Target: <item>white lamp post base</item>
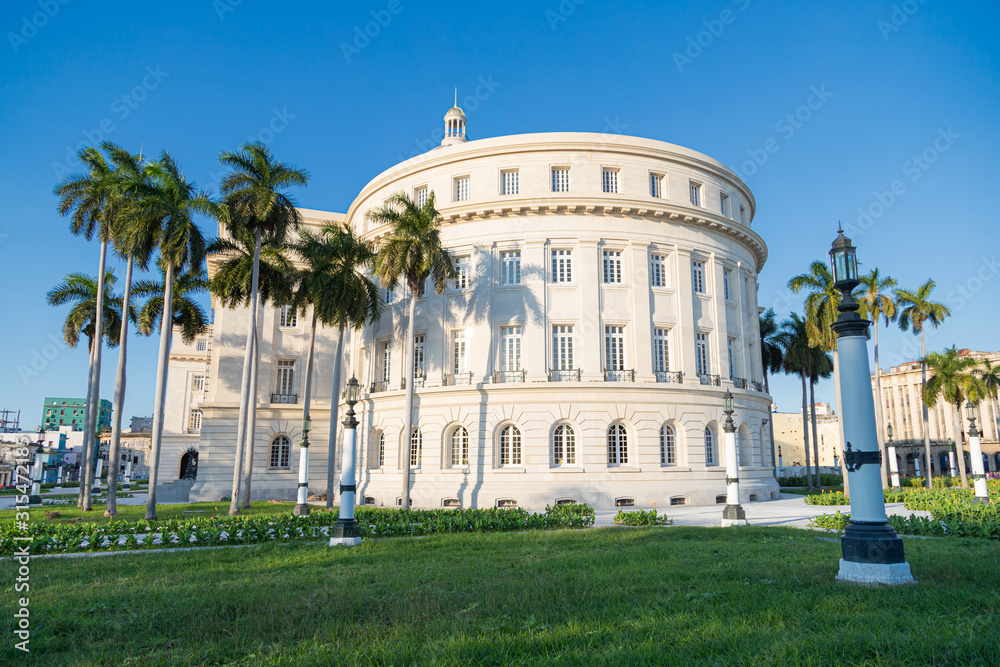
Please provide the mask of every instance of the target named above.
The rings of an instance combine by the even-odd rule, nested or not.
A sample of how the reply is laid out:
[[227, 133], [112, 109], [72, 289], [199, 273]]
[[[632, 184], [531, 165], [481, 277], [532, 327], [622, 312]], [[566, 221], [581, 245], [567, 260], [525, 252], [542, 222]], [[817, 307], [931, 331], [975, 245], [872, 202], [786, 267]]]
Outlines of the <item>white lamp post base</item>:
[[915, 584], [916, 580], [912, 577], [909, 564], [905, 562], [889, 564], [867, 563], [854, 562], [841, 559], [839, 573], [835, 580], [855, 583], [868, 584], [885, 584], [889, 585], [906, 584]]
[[330, 539], [329, 546], [346, 546], [350, 547], [359, 545], [363, 542], [361, 537], [334, 537]]

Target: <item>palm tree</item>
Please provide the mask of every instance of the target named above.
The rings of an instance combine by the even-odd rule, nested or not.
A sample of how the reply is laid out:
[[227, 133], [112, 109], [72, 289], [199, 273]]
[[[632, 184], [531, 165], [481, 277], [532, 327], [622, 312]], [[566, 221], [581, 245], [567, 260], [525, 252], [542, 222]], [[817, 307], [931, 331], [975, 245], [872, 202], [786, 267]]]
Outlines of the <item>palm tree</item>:
[[809, 348], [809, 341], [806, 322], [796, 313], [792, 313], [789, 319], [784, 320], [776, 337], [784, 352], [782, 363], [782, 370], [787, 374], [796, 374], [800, 376], [802, 387], [803, 442], [805, 454], [806, 470], [806, 486], [807, 490], [812, 490], [812, 482], [809, 443], [809, 419], [807, 413], [807, 384]]
[[332, 509], [340, 390], [342, 378], [344, 340], [347, 329], [357, 329], [380, 318], [379, 288], [365, 275], [365, 270], [374, 262], [375, 252], [370, 242], [359, 239], [347, 225], [326, 224], [317, 235], [305, 229], [300, 232], [299, 241], [292, 246], [306, 266], [301, 270], [296, 297], [296, 308], [310, 309], [310, 338], [306, 369], [306, 381], [304, 394], [303, 417], [309, 416], [315, 333], [317, 320], [327, 326], [337, 326], [338, 340], [334, 361], [329, 437], [326, 505]]
[[219, 162], [233, 170], [223, 178], [220, 188], [229, 207], [238, 211], [246, 230], [255, 236], [255, 249], [251, 279], [250, 324], [245, 350], [241, 389], [240, 410], [237, 427], [237, 444], [230, 514], [238, 514], [240, 499], [241, 468], [245, 440], [253, 440], [252, 433], [247, 439], [247, 415], [256, 406], [250, 404], [251, 362], [253, 340], [257, 337], [258, 303], [258, 273], [261, 243], [265, 235], [279, 244], [284, 243], [288, 230], [298, 228], [301, 218], [290, 195], [278, 190], [291, 186], [307, 186], [309, 181], [308, 173], [289, 164], [277, 162], [267, 146], [260, 141], [245, 143], [240, 151], [233, 152], [225, 151], [220, 154]]
[[[209, 323], [204, 308], [190, 297], [205, 291], [209, 288], [209, 282], [203, 272], [191, 269], [178, 275], [174, 283], [173, 296], [173, 320], [170, 325], [179, 329], [182, 341], [186, 344], [192, 344], [196, 337], [207, 330]], [[138, 323], [140, 332], [144, 335], [151, 335], [158, 326], [162, 326], [161, 318], [163, 313], [164, 297], [162, 296], [166, 288], [166, 273], [161, 269], [161, 282], [141, 281], [135, 284], [136, 293], [154, 295], [146, 301], [139, 313]]]
[[[927, 358], [925, 338], [925, 324], [929, 323], [936, 327], [951, 313], [947, 307], [929, 299], [936, 283], [930, 278], [915, 291], [896, 289], [894, 293], [897, 306], [900, 310], [898, 322], [901, 329], [905, 331], [912, 328], [914, 334], [919, 333], [921, 338], [921, 357], [922, 361], [921, 392], [925, 392], [927, 387], [927, 366], [923, 359]], [[928, 404], [922, 401], [922, 414], [926, 467], [926, 488], [932, 488], [932, 459], [930, 446]], [[964, 462], [962, 462], [963, 474], [963, 485], [965, 484], [964, 475]]]
[[877, 266], [869, 274], [859, 277], [862, 288], [858, 295], [863, 314], [873, 322], [873, 336], [874, 350], [877, 438], [879, 449], [883, 452], [882, 463], [882, 484], [884, 489], [888, 487], [887, 462], [887, 455], [884, 448], [883, 434], [885, 430], [883, 406], [884, 402], [881, 386], [881, 370], [879, 362], [879, 321], [883, 320], [886, 326], [896, 319], [896, 302], [889, 292], [898, 286], [894, 278], [881, 276]]
[[923, 359], [924, 365], [932, 372], [923, 389], [923, 403], [925, 408], [934, 406], [940, 398], [951, 404], [955, 409], [953, 414], [959, 469], [963, 488], [968, 488], [962, 438], [962, 408], [966, 400], [978, 401], [986, 393], [987, 389], [979, 372], [980, 361], [970, 356], [959, 354], [953, 345], [942, 354], [932, 352]]
[[984, 358], [981, 361], [981, 368], [978, 372], [983, 382], [984, 393], [982, 397], [989, 400], [992, 405], [991, 415], [990, 419], [994, 422], [994, 429], [1000, 426], [997, 422], [998, 396], [1000, 396], [1000, 365], [994, 365], [988, 359]]
[[821, 379], [830, 377], [834, 369], [832, 358], [829, 353], [816, 347], [810, 346], [804, 351], [804, 366], [809, 379], [810, 405], [814, 459], [816, 463], [815, 471], [815, 483], [817, 488], [821, 488], [820, 467], [816, 406], [814, 389], [817, 382]]
[[[77, 347], [81, 333], [88, 339], [88, 351], [96, 347], [94, 338], [96, 329], [95, 314], [99, 285], [103, 285], [104, 291], [102, 320], [110, 325], [102, 330], [104, 341], [109, 347], [116, 347], [119, 342], [117, 335], [122, 317], [122, 298], [112, 293], [117, 279], [113, 271], [107, 270], [104, 281], [99, 281], [94, 277], [79, 273], [68, 274], [62, 283], [48, 291], [46, 298], [49, 306], [57, 306], [74, 303], [64, 323], [63, 332], [65, 343], [73, 348]], [[130, 320], [136, 321], [134, 309], [130, 313]]]
[[[193, 217], [199, 213], [225, 219], [225, 212], [209, 199], [206, 193], [197, 191], [195, 184], [187, 181], [171, 156], [164, 150], [158, 160], [143, 167], [149, 181], [138, 186], [135, 195], [125, 206], [124, 213], [135, 220], [134, 230], [153, 230], [152, 236], [159, 253], [159, 264], [164, 273], [163, 303], [175, 304], [174, 294], [177, 275], [186, 272], [200, 273], [205, 257], [205, 243], [201, 232]], [[160, 336], [155, 392], [149, 485], [145, 520], [156, 520], [156, 488], [162, 439], [163, 420], [166, 392], [167, 368], [172, 330], [172, 318], [161, 317]]]
[[423, 206], [419, 206], [403, 193], [394, 194], [385, 206], [370, 213], [370, 219], [376, 224], [388, 224], [391, 229], [379, 250], [375, 262], [375, 273], [385, 287], [392, 289], [402, 280], [410, 290], [406, 344], [403, 362], [406, 375], [406, 397], [402, 441], [404, 445], [402, 507], [407, 508], [409, 504], [410, 470], [410, 434], [412, 430], [414, 379], [414, 364], [406, 362], [406, 354], [412, 354], [414, 347], [414, 328], [416, 301], [422, 293], [428, 280], [433, 283], [436, 293], [440, 294], [445, 290], [448, 279], [454, 278], [457, 273], [451, 255], [442, 245], [440, 233], [440, 217], [434, 206], [436, 198], [432, 190]]
[[[769, 396], [769, 375], [781, 372], [784, 355], [784, 351], [778, 338], [779, 326], [773, 309], [769, 309], [759, 316], [759, 335], [764, 386], [765, 391]], [[772, 465], [776, 465], [773, 416], [772, 414], [769, 432], [772, 457]]]

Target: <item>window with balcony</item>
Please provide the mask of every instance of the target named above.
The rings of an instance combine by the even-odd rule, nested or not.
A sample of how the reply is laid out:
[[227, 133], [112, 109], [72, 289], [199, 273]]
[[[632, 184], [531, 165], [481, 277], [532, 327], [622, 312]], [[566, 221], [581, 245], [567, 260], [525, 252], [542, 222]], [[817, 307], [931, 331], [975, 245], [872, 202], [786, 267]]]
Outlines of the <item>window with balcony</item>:
[[501, 366], [501, 370], [505, 372], [513, 372], [521, 370], [521, 344], [522, 330], [521, 326], [508, 326], [500, 328]]
[[277, 365], [277, 371], [276, 394], [288, 396], [295, 394], [295, 360], [278, 360]]
[[553, 362], [552, 366], [554, 370], [563, 371], [568, 371], [574, 369], [574, 364], [573, 325], [555, 325], [553, 328]]
[[605, 358], [606, 370], [611, 371], [619, 371], [624, 370], [625, 366], [624, 359], [624, 326], [605, 326]]
[[669, 329], [665, 328], [654, 328], [653, 345], [653, 364], [655, 373], [664, 373], [669, 372], [670, 368], [669, 357]]
[[[413, 357], [414, 365], [414, 378], [415, 382], [421, 382], [425, 374], [424, 362], [425, 358], [425, 334], [420, 334], [414, 336], [414, 353]], [[414, 386], [421, 386], [418, 383]]]
[[706, 375], [710, 373], [708, 355], [708, 333], [699, 332], [695, 334], [696, 342], [696, 372], [700, 375]]

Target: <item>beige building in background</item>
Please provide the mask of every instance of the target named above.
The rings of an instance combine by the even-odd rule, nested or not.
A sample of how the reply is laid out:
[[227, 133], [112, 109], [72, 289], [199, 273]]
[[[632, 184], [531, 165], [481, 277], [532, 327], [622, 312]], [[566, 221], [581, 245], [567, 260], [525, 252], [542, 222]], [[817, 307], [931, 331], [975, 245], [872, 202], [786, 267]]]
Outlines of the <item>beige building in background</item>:
[[[796, 474], [795, 468], [801, 467], [803, 472], [806, 461], [803, 445], [803, 420], [801, 411], [793, 413], [773, 413], [775, 444], [776, 448], [780, 448], [784, 472], [789, 475]], [[816, 403], [819, 456], [819, 466], [833, 469], [835, 465], [834, 455], [839, 438], [839, 420], [829, 403]], [[815, 465], [811, 416], [810, 417], [809, 428], [810, 464]], [[836, 466], [842, 465], [838, 459]]]

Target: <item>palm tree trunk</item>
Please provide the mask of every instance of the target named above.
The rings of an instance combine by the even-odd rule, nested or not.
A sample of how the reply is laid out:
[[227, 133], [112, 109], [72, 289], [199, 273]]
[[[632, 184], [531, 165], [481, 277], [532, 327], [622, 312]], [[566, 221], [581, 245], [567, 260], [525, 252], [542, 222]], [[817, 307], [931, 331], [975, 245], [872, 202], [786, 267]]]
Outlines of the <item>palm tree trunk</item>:
[[[103, 315], [107, 250], [108, 243], [105, 239], [101, 244], [94, 324], [94, 350], [90, 372], [90, 387], [87, 395], [91, 397], [86, 406], [84, 444], [87, 464], [87, 483], [84, 490], [83, 505], [83, 511], [92, 511], [91, 492], [93, 485], [93, 473], [91, 469], [97, 448], [96, 433], [99, 419], [101, 355], [103, 346]], [[89, 428], [86, 423], [89, 418]]]
[[[404, 351], [403, 359], [406, 382], [405, 392], [404, 425], [402, 439], [404, 452], [403, 471], [402, 508], [407, 510], [410, 500], [410, 472], [414, 390], [414, 372], [413, 363], [408, 361], [408, 354]], [[415, 308], [418, 295], [416, 291], [411, 287], [410, 301], [409, 305], [406, 344], [406, 349], [411, 355], [414, 348], [415, 324]]]
[[147, 506], [145, 520], [156, 520], [156, 487], [158, 480], [158, 470], [161, 450], [167, 379], [169, 353], [173, 322], [174, 266], [170, 264], [166, 267], [163, 309], [161, 316], [161, 326], [154, 408], [151, 445], [151, 461], [148, 488]]
[[[768, 426], [771, 454], [771, 461], [772, 471], [775, 477], [777, 477], [777, 465], [776, 450], [774, 436], [774, 427], [773, 414], [769, 408]], [[765, 392], [770, 398], [768, 375], [765, 371], [763, 375]]]
[[[843, 421], [844, 417], [842, 407], [840, 376], [839, 361], [839, 354], [835, 345], [832, 352], [834, 367], [834, 374], [836, 406], [838, 418], [838, 441], [835, 445], [839, 453], [839, 459], [844, 462], [845, 446], [844, 425]], [[850, 495], [849, 478], [845, 468], [842, 468], [842, 473], [844, 492], [846, 496]]]
[[[929, 435], [929, 420], [928, 407], [924, 398], [927, 377], [925, 360], [926, 356], [925, 336], [923, 322], [921, 322], [920, 330], [921, 334], [921, 387], [920, 400], [922, 411], [922, 426], [925, 452], [926, 472], [926, 488], [932, 488], [932, 458]], [[964, 473], [963, 475], [963, 487], [965, 487]], [[960, 439], [956, 441], [960, 447]], [[964, 461], [962, 467], [964, 471]]]
[[243, 494], [241, 508], [247, 508], [251, 507], [252, 481], [252, 476], [256, 438], [256, 408], [259, 397], [258, 388], [259, 383], [260, 347], [260, 336], [258, 331], [253, 338], [252, 360], [250, 382], [251, 388], [248, 397], [249, 404], [247, 433], [242, 464], [244, 477]]
[[876, 316], [873, 323], [873, 334], [875, 377], [875, 396], [877, 440], [881, 457], [882, 485], [884, 490], [888, 488], [888, 455], [884, 441], [885, 427], [881, 386], [881, 371], [879, 363], [878, 320]]
[[812, 481], [810, 461], [809, 434], [809, 419], [807, 411], [807, 387], [805, 373], [800, 375], [802, 383], [802, 406], [803, 428], [803, 439], [805, 456], [806, 474], [806, 486], [807, 490], [812, 490]]
[[[85, 434], [84, 436], [81, 450], [81, 455], [79, 465], [79, 484], [77, 505], [81, 510], [84, 506], [85, 491], [89, 488], [87, 484], [87, 442]], [[89, 355], [88, 378], [87, 396], [85, 405], [84, 426], [84, 435], [90, 428], [90, 419], [89, 406], [93, 400], [92, 391], [91, 375], [94, 363], [95, 345], [93, 338], [91, 337], [88, 347]]]
[[116, 494], [117, 490], [117, 480], [120, 463], [120, 441], [123, 405], [126, 387], [127, 338], [129, 323], [128, 315], [130, 303], [134, 260], [131, 254], [128, 258], [125, 281], [123, 300], [122, 320], [119, 339], [119, 357], [116, 377], [111, 440], [109, 448], [109, 471], [105, 517], [111, 517], [117, 514]]
[[[955, 404], [955, 411], [953, 419], [956, 436], [956, 456], [958, 464], [962, 488], [969, 488], [966, 475], [967, 473], [965, 462], [963, 438], [961, 419], [961, 411], [962, 405], [960, 401]], [[970, 458], [971, 456], [971, 446], [970, 448]]]
[[815, 485], [817, 489], [821, 488], [820, 460], [818, 444], [818, 436], [817, 421], [815, 397], [814, 393], [815, 381], [810, 380], [809, 386], [810, 390], [810, 406], [812, 430], [812, 434], [815, 468]]
[[249, 400], [253, 342], [257, 329], [257, 306], [259, 279], [259, 266], [261, 247], [261, 230], [258, 225], [256, 232], [252, 274], [250, 313], [250, 320], [247, 337], [241, 383], [240, 405], [237, 426], [237, 437], [235, 457], [234, 474], [231, 495], [230, 515], [238, 514], [241, 500], [241, 478], [249, 410], [256, 407], [251, 405]]
[[338, 341], [335, 355], [333, 381], [332, 385], [328, 445], [327, 480], [326, 509], [332, 509], [334, 492], [337, 432], [339, 413], [339, 406], [343, 372], [343, 353], [345, 333], [345, 325], [340, 325], [338, 332]]

